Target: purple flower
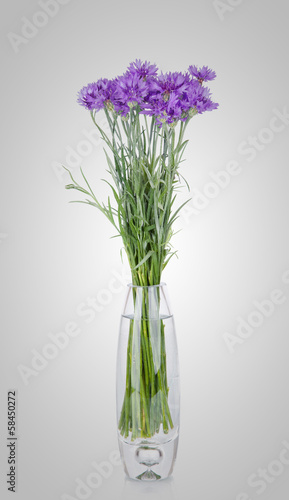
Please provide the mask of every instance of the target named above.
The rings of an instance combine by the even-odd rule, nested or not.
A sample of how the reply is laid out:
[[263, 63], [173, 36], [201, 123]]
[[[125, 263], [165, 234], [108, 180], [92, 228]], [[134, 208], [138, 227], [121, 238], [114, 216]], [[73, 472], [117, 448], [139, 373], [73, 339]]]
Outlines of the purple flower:
[[157, 121], [166, 122], [169, 124], [173, 124], [180, 119], [183, 112], [182, 106], [178, 95], [173, 90], [169, 96], [167, 100], [162, 100], [158, 105], [156, 109], [158, 113], [157, 117]]
[[158, 122], [165, 122], [172, 124], [180, 120], [185, 121], [199, 110], [204, 109], [199, 105], [203, 98], [203, 89], [197, 80], [191, 78], [189, 74], [184, 74], [177, 72], [173, 73], [162, 74], [157, 79], [153, 79], [150, 83], [150, 92], [147, 100], [145, 113], [151, 116], [156, 116]]
[[177, 72], [171, 73], [172, 72], [164, 74], [162, 73], [158, 78], [154, 79], [150, 82], [150, 90], [152, 94], [162, 94], [164, 100], [168, 100], [170, 94], [173, 90], [180, 98], [183, 93], [188, 87], [190, 83], [189, 75]]
[[196, 78], [201, 84], [204, 82], [212, 80], [216, 78], [216, 72], [212, 70], [205, 66], [199, 69], [195, 66], [191, 65], [192, 66], [189, 66], [188, 70], [192, 76]]
[[89, 83], [89, 84], [81, 89], [78, 93], [78, 97], [77, 102], [81, 105], [85, 107], [86, 107], [86, 109], [90, 110], [94, 109], [96, 100], [98, 93], [98, 88], [97, 83]]
[[165, 122], [173, 126], [180, 120], [185, 121], [196, 114], [216, 109], [219, 104], [212, 102], [210, 90], [202, 85], [204, 81], [213, 80], [217, 75], [205, 65], [199, 69], [195, 66], [190, 66], [187, 73], [173, 72], [158, 75], [157, 66], [146, 61], [136, 60], [130, 64], [125, 74], [112, 80], [101, 79], [94, 83], [90, 83], [78, 93], [78, 102], [88, 109], [98, 111], [105, 108], [127, 118], [130, 108], [136, 108], [136, 112], [155, 117], [160, 126]]
[[200, 114], [206, 111], [210, 111], [218, 108], [218, 104], [211, 101], [211, 94], [208, 88], [198, 85], [198, 88], [191, 88], [188, 94], [188, 103], [190, 107], [190, 110], [194, 109]]
[[98, 111], [106, 107], [109, 109], [113, 109], [113, 98], [115, 90], [115, 81], [113, 80], [101, 79], [96, 82], [91, 83], [81, 89], [78, 95], [78, 103], [90, 110], [94, 110]]
[[184, 74], [177, 72], [173, 73], [167, 73], [151, 79], [149, 82], [149, 92], [146, 100], [143, 106], [144, 111], [143, 112], [151, 116], [155, 116], [159, 124], [165, 122], [172, 124], [181, 119], [185, 109], [186, 111], [189, 107], [183, 104], [187, 92], [191, 84], [191, 80], [188, 74]]
[[127, 73], [122, 76], [116, 79], [115, 90], [115, 99], [117, 103], [116, 108], [119, 111], [126, 113], [129, 111], [129, 108], [142, 104], [148, 93], [148, 86], [147, 82], [142, 79], [136, 74]]
[[153, 96], [150, 96], [145, 104], [144, 104], [142, 112], [150, 116], [154, 116], [159, 124], [160, 125], [165, 122], [169, 124], [173, 124], [181, 118], [182, 112], [182, 108], [181, 103], [179, 97], [175, 91], [172, 91], [169, 95], [164, 98], [161, 93]]
[[140, 78], [146, 80], [150, 77], [153, 77], [157, 75], [158, 70], [157, 66], [148, 62], [147, 61], [143, 62], [139, 59], [130, 64], [126, 73], [135, 74]]

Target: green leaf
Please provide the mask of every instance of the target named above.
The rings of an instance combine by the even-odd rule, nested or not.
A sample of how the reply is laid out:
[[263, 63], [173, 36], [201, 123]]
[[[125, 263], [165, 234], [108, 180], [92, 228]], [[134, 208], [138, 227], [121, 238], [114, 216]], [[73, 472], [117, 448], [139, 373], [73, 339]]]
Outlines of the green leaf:
[[149, 251], [145, 257], [135, 266], [133, 270], [136, 270], [137, 269], [145, 263], [154, 253], [154, 251], [152, 250], [150, 251]]

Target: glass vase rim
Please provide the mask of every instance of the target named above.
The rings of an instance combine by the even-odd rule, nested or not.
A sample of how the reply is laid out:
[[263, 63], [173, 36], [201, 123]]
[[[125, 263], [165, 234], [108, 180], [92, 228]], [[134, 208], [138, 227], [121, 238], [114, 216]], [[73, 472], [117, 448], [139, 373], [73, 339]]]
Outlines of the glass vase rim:
[[167, 286], [166, 282], [160, 282], [159, 284], [155, 285], [143, 285], [145, 286], [139, 285], [135, 285], [131, 283], [127, 284], [127, 287], [131, 289], [150, 289], [159, 288]]

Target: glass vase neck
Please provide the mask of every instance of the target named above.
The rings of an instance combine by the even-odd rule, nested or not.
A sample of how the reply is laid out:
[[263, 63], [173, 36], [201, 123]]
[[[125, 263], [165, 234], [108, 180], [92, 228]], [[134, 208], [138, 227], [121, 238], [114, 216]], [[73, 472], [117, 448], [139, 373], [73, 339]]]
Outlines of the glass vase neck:
[[131, 284], [127, 285], [127, 295], [122, 315], [128, 317], [135, 317], [139, 315], [144, 315], [148, 317], [152, 317], [163, 318], [172, 316], [166, 283], [160, 283], [159, 285], [143, 286], [138, 286]]

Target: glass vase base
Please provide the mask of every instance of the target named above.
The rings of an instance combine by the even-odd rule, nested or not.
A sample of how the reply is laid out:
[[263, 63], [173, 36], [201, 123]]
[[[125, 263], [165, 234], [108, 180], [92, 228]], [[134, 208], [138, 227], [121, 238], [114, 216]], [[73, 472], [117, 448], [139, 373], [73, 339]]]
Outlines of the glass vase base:
[[168, 477], [172, 474], [177, 453], [178, 443], [178, 436], [171, 440], [160, 444], [152, 443], [146, 441], [135, 443], [129, 443], [119, 437], [119, 447], [125, 472], [128, 477], [132, 479], [144, 481], [154, 481], [164, 479]]

